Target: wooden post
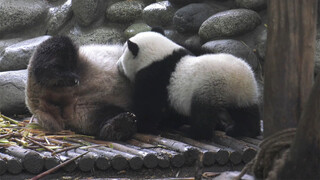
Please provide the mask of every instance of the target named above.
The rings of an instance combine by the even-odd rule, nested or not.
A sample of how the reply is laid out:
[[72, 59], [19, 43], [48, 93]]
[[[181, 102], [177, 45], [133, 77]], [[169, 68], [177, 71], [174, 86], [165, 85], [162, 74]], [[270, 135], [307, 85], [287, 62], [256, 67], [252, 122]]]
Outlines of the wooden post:
[[319, 74], [315, 83], [308, 101], [305, 107], [297, 129], [296, 136], [292, 145], [290, 151], [288, 158], [285, 163], [283, 167], [280, 171], [278, 175], [278, 179], [306, 179], [310, 180], [315, 179], [320, 180], [320, 93], [320, 78]]
[[266, 137], [280, 130], [291, 127], [296, 127], [304, 105], [312, 87], [314, 62], [314, 51], [316, 30], [315, 26], [316, 20], [316, 16], [317, 0], [268, 0], [268, 30], [267, 49], [265, 67], [264, 100], [264, 136]]

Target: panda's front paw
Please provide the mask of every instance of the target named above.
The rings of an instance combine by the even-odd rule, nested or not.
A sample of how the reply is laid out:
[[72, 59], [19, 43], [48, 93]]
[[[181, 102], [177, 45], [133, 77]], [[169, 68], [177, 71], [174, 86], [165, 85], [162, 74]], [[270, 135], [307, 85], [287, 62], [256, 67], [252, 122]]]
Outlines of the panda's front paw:
[[135, 114], [130, 113], [121, 113], [113, 118], [106, 121], [100, 130], [99, 137], [104, 140], [126, 140], [130, 138], [137, 131]]

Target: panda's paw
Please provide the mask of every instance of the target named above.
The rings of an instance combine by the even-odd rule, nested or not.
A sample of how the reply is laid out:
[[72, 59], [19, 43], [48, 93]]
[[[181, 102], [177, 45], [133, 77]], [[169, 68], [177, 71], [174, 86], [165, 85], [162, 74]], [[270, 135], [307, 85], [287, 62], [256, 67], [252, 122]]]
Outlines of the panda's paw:
[[111, 119], [107, 120], [100, 130], [99, 137], [104, 140], [126, 140], [130, 138], [137, 131], [136, 122], [136, 118], [134, 114], [125, 112], [127, 113], [122, 113], [118, 115]]
[[225, 131], [226, 131], [226, 135], [228, 136], [235, 137], [252, 137], [252, 138], [260, 135], [259, 130], [251, 130], [246, 128], [234, 126], [231, 126], [227, 127]]

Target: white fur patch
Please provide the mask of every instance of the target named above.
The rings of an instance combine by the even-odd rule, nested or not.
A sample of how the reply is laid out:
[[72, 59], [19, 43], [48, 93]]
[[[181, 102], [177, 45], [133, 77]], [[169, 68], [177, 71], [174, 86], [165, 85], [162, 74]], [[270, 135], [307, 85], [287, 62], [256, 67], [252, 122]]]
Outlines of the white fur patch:
[[133, 42], [137, 44], [139, 48], [138, 56], [133, 56], [128, 48], [126, 43], [124, 46], [124, 50], [123, 54], [120, 58], [118, 64], [120, 72], [121, 71], [132, 81], [134, 81], [135, 76], [137, 72], [153, 63], [153, 62], [160, 61], [165, 57], [171, 54], [176, 49], [178, 49], [182, 47], [160, 34], [155, 32], [142, 32], [129, 39]]
[[175, 72], [173, 73], [168, 87], [170, 104], [179, 112], [185, 115], [190, 115], [191, 103], [194, 93], [197, 93], [197, 97], [200, 101], [210, 105], [224, 106], [225, 105], [246, 106], [258, 102], [258, 90], [254, 75], [249, 65], [241, 59], [235, 57], [229, 54], [209, 54], [207, 55], [203, 55], [198, 57], [188, 56], [183, 57], [177, 65]]
[[90, 60], [90, 64], [94, 64], [107, 70], [112, 69], [113, 69], [116, 64], [122, 53], [123, 46], [121, 45], [98, 45], [92, 44], [94, 45], [89, 45], [81, 46], [79, 49], [79, 53], [82, 57], [86, 57], [86, 59]]

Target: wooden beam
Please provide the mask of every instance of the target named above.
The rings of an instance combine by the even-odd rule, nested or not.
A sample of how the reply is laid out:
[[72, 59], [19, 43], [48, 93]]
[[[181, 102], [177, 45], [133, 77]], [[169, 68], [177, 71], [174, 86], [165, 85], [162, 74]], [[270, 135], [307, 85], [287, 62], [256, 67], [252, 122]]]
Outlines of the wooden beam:
[[316, 179], [320, 179], [320, 93], [320, 76], [318, 75], [317, 79], [305, 108], [304, 109], [301, 120], [300, 120], [295, 139], [292, 144], [288, 158], [280, 171], [278, 175], [278, 179]]
[[264, 100], [264, 138], [274, 133], [285, 128], [296, 127], [299, 119], [301, 115], [302, 109], [311, 90], [313, 79], [315, 35], [315, 25], [317, 0], [268, 0], [268, 30], [267, 49], [265, 65]]

